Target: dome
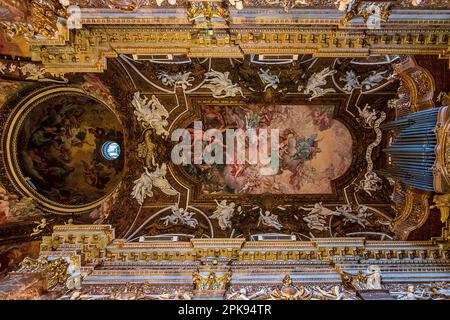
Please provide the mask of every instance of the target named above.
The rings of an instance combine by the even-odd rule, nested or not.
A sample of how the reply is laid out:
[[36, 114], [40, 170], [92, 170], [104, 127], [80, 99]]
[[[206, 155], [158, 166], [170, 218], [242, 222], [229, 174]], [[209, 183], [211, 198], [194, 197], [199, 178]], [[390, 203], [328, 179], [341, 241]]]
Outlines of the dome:
[[121, 151], [123, 144], [123, 128], [115, 113], [103, 102], [93, 97], [80, 92], [63, 89], [59, 91], [50, 93], [45, 92], [30, 98], [19, 106], [19, 111], [12, 122], [10, 130], [13, 141], [11, 153], [15, 180], [22, 190], [54, 210], [63, 209], [82, 209], [96, 204], [111, 193], [121, 180], [124, 164], [124, 156]]

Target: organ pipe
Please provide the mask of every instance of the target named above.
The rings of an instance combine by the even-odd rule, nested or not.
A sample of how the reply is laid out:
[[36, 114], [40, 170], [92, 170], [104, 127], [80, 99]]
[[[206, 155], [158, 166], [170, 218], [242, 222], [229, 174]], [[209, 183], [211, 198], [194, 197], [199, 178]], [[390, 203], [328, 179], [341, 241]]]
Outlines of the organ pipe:
[[391, 144], [382, 150], [389, 156], [390, 162], [387, 168], [377, 171], [381, 175], [399, 180], [406, 185], [419, 189], [429, 191], [434, 191], [433, 182], [433, 169], [436, 159], [435, 151], [437, 142], [437, 138], [435, 133], [438, 119], [438, 114], [442, 108], [434, 108], [406, 115], [404, 118], [386, 123], [381, 126], [382, 131], [393, 131], [394, 137]]

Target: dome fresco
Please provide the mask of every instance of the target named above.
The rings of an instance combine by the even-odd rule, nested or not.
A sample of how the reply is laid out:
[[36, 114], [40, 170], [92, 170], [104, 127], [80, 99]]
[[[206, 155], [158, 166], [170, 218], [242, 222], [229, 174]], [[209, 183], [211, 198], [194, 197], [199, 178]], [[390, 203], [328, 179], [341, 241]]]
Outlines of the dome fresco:
[[84, 205], [94, 202], [108, 195], [115, 187], [120, 180], [124, 162], [123, 154], [119, 153], [116, 158], [106, 159], [102, 154], [102, 146], [109, 141], [115, 142], [120, 147], [123, 143], [123, 134], [121, 125], [116, 116], [106, 105], [90, 97], [74, 93], [66, 93], [50, 97], [37, 103], [24, 117], [18, 132], [16, 154], [22, 177], [34, 191], [50, 201], [65, 205], [77, 206]]

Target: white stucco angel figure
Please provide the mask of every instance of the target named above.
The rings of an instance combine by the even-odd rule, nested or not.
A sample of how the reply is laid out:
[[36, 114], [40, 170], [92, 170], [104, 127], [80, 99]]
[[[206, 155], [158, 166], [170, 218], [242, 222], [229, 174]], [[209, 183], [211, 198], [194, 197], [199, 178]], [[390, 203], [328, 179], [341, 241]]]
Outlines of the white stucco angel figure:
[[34, 236], [39, 234], [43, 232], [48, 225], [47, 219], [43, 218], [39, 221], [34, 221], [35, 224], [37, 224], [37, 226], [33, 228], [33, 232], [29, 235], [31, 236]]
[[373, 290], [382, 289], [381, 281], [382, 279], [381, 270], [379, 266], [375, 265], [371, 265], [367, 268], [366, 275], [367, 280], [366, 285], [366, 289], [371, 289]]
[[68, 18], [66, 23], [69, 30], [70, 29], [81, 29], [83, 25], [82, 26], [81, 19], [81, 8], [77, 5], [73, 4], [75, 5], [70, 5], [66, 8], [67, 12]]
[[258, 74], [263, 84], [265, 84], [264, 93], [269, 88], [277, 89], [280, 82], [280, 80], [278, 76], [274, 75], [271, 74], [269, 69], [263, 70], [261, 67]]
[[66, 288], [69, 290], [81, 289], [81, 284], [82, 276], [80, 270], [72, 260], [72, 259], [66, 257], [64, 258], [68, 264], [68, 266], [66, 272], [68, 275], [68, 277], [66, 281]]
[[346, 75], [339, 78], [339, 80], [345, 82], [344, 90], [349, 93], [356, 89], [361, 88], [361, 85], [358, 80], [359, 76], [356, 75], [355, 71], [351, 70], [347, 70], [349, 71], [346, 71]]
[[259, 226], [261, 224], [271, 227], [276, 228], [274, 229], [280, 230], [284, 227], [282, 225], [278, 220], [278, 216], [274, 214], [270, 214], [272, 213], [268, 210], [265, 211], [263, 215], [263, 211], [260, 207], [260, 214], [257, 226]]
[[169, 125], [168, 119], [169, 113], [167, 110], [159, 101], [153, 94], [150, 100], [146, 97], [142, 98], [139, 92], [136, 92], [132, 101], [132, 104], [135, 109], [134, 113], [137, 118], [137, 120], [141, 122], [144, 128], [151, 128], [155, 130], [156, 135], [160, 135], [164, 137], [168, 137], [169, 133], [165, 128]]
[[306, 86], [300, 85], [298, 87], [298, 91], [310, 95], [309, 101], [313, 100], [313, 99], [324, 95], [328, 93], [333, 93], [337, 91], [333, 88], [321, 88], [327, 84], [326, 78], [333, 75], [338, 71], [332, 70], [328, 67], [321, 71], [312, 75], [308, 80]]
[[411, 0], [412, 5], [414, 6], [418, 6], [424, 1], [422, 0]]
[[142, 205], [146, 197], [153, 197], [153, 193], [152, 189], [153, 185], [151, 175], [151, 173], [149, 172], [147, 167], [144, 167], [145, 172], [141, 175], [142, 176], [134, 181], [134, 186], [132, 191], [131, 196], [136, 199], [139, 204]]
[[238, 84], [233, 84], [231, 79], [228, 78], [230, 74], [228, 71], [223, 73], [215, 70], [211, 69], [211, 71], [204, 74], [206, 78], [205, 81], [207, 83], [202, 86], [211, 90], [214, 98], [236, 97], [238, 94], [244, 97], [241, 87], [238, 86]]
[[382, 76], [388, 72], [389, 71], [379, 72], [378, 72], [375, 70], [371, 72], [371, 73], [368, 77], [361, 82], [361, 85], [367, 90], [368, 90], [376, 86], [383, 80], [389, 78], [384, 76]]
[[184, 72], [186, 73], [179, 72], [173, 75], [165, 71], [163, 71], [158, 73], [157, 77], [164, 85], [174, 87], [180, 86], [184, 90], [188, 89], [186, 88], [193, 85], [192, 84], [191, 82], [195, 80], [195, 78], [191, 76], [191, 72]]
[[176, 290], [172, 293], [168, 293], [170, 292], [159, 294], [148, 294], [144, 295], [144, 297], [149, 299], [156, 300], [192, 300], [192, 297], [190, 293], [180, 290]]
[[234, 213], [236, 204], [233, 202], [229, 202], [231, 203], [227, 204], [227, 200], [223, 200], [219, 203], [216, 199], [215, 201], [218, 207], [216, 209], [210, 217], [212, 219], [217, 219], [221, 230], [226, 230], [227, 228], [231, 228], [231, 219]]
[[312, 207], [299, 207], [303, 210], [310, 212], [302, 218], [306, 222], [309, 229], [314, 229], [319, 231], [323, 231], [328, 229], [327, 225], [327, 218], [333, 215], [338, 215], [338, 213], [334, 211], [327, 208], [323, 207], [322, 202], [316, 204]]
[[372, 196], [372, 192], [374, 192], [378, 191], [382, 189], [382, 180], [375, 172], [371, 171], [367, 171], [365, 175], [363, 180], [361, 180], [357, 186], [356, 191], [360, 190], [364, 190], [365, 192], [371, 196]]
[[7, 71], [7, 65], [1, 62], [0, 63], [0, 74], [4, 74], [5, 72], [6, 69]]
[[152, 190], [153, 186], [161, 190], [164, 194], [171, 195], [177, 195], [178, 193], [170, 184], [167, 180], [165, 176], [167, 172], [167, 167], [165, 163], [163, 163], [160, 168], [159, 164], [155, 170], [156, 171], [150, 172], [147, 167], [144, 167], [144, 172], [139, 179], [134, 180], [134, 186], [132, 191], [131, 196], [137, 200], [140, 205], [142, 205], [146, 197], [153, 197], [153, 192]]
[[371, 107], [370, 106], [369, 104], [366, 104], [362, 110], [359, 106], [356, 107], [358, 111], [359, 115], [359, 118], [369, 127], [373, 128], [376, 120], [377, 120], [377, 111]]
[[309, 229], [312, 230], [314, 229], [320, 231], [324, 231], [328, 229], [327, 225], [326, 227], [327, 222], [325, 219], [318, 215], [310, 215], [303, 217], [303, 219], [306, 222]]
[[238, 10], [242, 10], [244, 8], [243, 4], [243, 0], [229, 0], [229, 3], [233, 6]]
[[24, 76], [26, 76], [25, 80], [35, 80], [44, 79], [45, 77], [46, 70], [38, 65], [33, 63], [26, 63], [26, 64], [20, 67], [19, 68], [21, 72]]
[[190, 212], [183, 208], [180, 208], [178, 204], [176, 204], [171, 207], [172, 214], [162, 218], [159, 220], [162, 220], [166, 226], [170, 224], [179, 225], [186, 225], [190, 227], [195, 228], [198, 224], [198, 220], [192, 217], [196, 213]]
[[[177, 1], [178, 0], [168, 0], [168, 3], [171, 5], [176, 5]], [[156, 0], [156, 4], [159, 6], [161, 6], [163, 4], [164, 0]]]
[[330, 290], [323, 289], [319, 286], [315, 286], [311, 289], [313, 289], [313, 298], [317, 298], [321, 300], [350, 300], [357, 299], [352, 297], [354, 294], [344, 289], [340, 286], [335, 286], [330, 289]]
[[428, 296], [425, 295], [425, 291], [419, 292], [415, 290], [414, 286], [410, 285], [409, 285], [406, 290], [407, 291], [403, 291], [391, 292], [391, 294], [395, 295], [397, 300], [430, 300], [431, 298], [432, 297]]
[[371, 223], [366, 219], [373, 215], [373, 212], [369, 211], [369, 207], [368, 207], [364, 205], [358, 205], [356, 217], [359, 221], [358, 223], [362, 224], [365, 226], [369, 225]]
[[259, 297], [267, 297], [268, 295], [268, 289], [264, 288], [252, 294], [249, 294], [246, 288], [242, 288], [236, 291], [232, 289], [230, 289], [230, 293], [226, 295], [226, 300], [251, 300], [256, 299]]
[[192, 217], [195, 213], [191, 212], [189, 212], [185, 210], [183, 214], [183, 220], [182, 218], [183, 224], [184, 224], [190, 227], [194, 228], [198, 225], [198, 221], [197, 219]]
[[337, 207], [336, 210], [338, 214], [338, 215], [343, 217], [344, 224], [348, 223], [349, 222], [358, 224], [364, 228], [366, 228], [366, 226], [370, 225], [370, 222], [366, 219], [372, 215], [372, 214], [369, 210], [368, 212], [368, 207], [363, 205], [359, 205], [356, 214], [354, 214], [351, 205], [343, 205], [345, 206]]

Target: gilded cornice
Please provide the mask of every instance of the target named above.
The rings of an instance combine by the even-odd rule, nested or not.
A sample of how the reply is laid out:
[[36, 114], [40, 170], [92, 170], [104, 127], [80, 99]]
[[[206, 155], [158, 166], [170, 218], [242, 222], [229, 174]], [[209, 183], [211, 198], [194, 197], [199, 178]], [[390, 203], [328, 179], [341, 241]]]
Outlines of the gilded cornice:
[[[364, 21], [360, 19], [353, 20], [344, 25], [340, 22], [345, 15], [336, 9], [305, 8], [292, 10], [288, 12], [283, 12], [278, 9], [264, 8], [254, 8], [246, 10], [238, 11], [229, 10], [229, 21], [231, 26], [238, 25], [254, 26], [271, 24], [278, 25], [334, 25], [342, 29], [359, 27], [360, 28], [364, 25]], [[80, 8], [80, 16], [79, 20], [82, 25], [159, 25], [164, 24], [175, 25], [182, 24], [190, 26], [191, 24], [186, 8], [143, 8], [130, 12], [126, 12], [106, 8], [92, 9]], [[390, 15], [388, 20], [383, 23], [383, 28], [394, 27], [400, 25], [432, 26], [439, 25], [449, 25], [450, 8], [446, 10], [412, 10], [396, 9], [390, 10]]]
[[[258, 285], [278, 282], [280, 275], [290, 274], [306, 283], [340, 283], [339, 270], [351, 271], [355, 273], [366, 269], [368, 265], [378, 265], [383, 270], [383, 282], [397, 282], [399, 276], [413, 276], [416, 282], [429, 281], [429, 276], [416, 276], [421, 273], [426, 274], [432, 273], [437, 277], [447, 276], [448, 268], [449, 245], [441, 241], [373, 241], [362, 238], [320, 238], [309, 241], [266, 241], [248, 242], [243, 239], [192, 239], [188, 242], [146, 242], [134, 243], [112, 237], [114, 230], [110, 225], [67, 225], [55, 227], [52, 236], [43, 237], [39, 259], [26, 258], [15, 275], [28, 272], [38, 273], [49, 264], [45, 261], [66, 261], [72, 263], [82, 274], [81, 285], [116, 285], [127, 283], [165, 284], [175, 286], [192, 284], [195, 275], [202, 277], [212, 271], [216, 273], [232, 275], [234, 284]], [[73, 246], [74, 238], [78, 248], [68, 249], [67, 245]], [[108, 238], [108, 243], [99, 241]], [[92, 238], [93, 232], [98, 238]]]
[[[159, 5], [150, 1], [147, 5], [128, 1], [125, 5], [114, 1], [100, 1], [95, 4], [81, 2], [76, 10], [70, 7], [64, 8], [64, 12], [76, 12], [64, 19], [55, 14], [48, 23], [52, 24], [59, 18], [59, 28], [54, 34], [28, 39], [33, 61], [41, 61], [46, 69], [52, 72], [102, 72], [106, 67], [106, 59], [116, 57], [120, 54], [156, 54], [173, 53], [196, 57], [242, 57], [247, 54], [312, 54], [318, 57], [364, 57], [374, 54], [427, 54], [449, 59], [450, 10], [420, 5], [421, 10], [402, 7], [392, 1], [378, 2], [382, 19], [381, 26], [376, 29], [369, 28], [367, 11], [372, 2], [358, 0], [353, 6], [354, 10], [346, 13], [338, 10], [334, 1], [319, 6], [312, 1], [307, 5], [293, 5], [287, 10], [280, 10], [280, 6], [272, 6], [265, 2], [239, 10], [223, 4], [193, 1], [180, 3], [175, 6]], [[45, 20], [36, 17], [33, 21], [39, 27]]]
[[195, 57], [207, 56], [222, 57], [241, 57], [247, 54], [312, 54], [318, 57], [364, 57], [374, 54], [389, 54], [393, 52], [401, 54], [421, 54], [438, 55], [443, 58], [449, 56], [449, 31], [440, 27], [432, 32], [426, 29], [406, 29], [365, 31], [361, 30], [341, 30], [321, 28], [303, 28], [296, 26], [277, 28], [230, 28], [229, 32], [217, 32], [213, 38], [197, 32], [191, 27], [178, 27], [124, 26], [92, 27], [87, 31], [78, 31], [75, 35], [73, 43], [62, 46], [32, 46], [32, 60], [42, 62], [47, 71], [58, 73], [65, 72], [100, 72], [106, 68], [106, 58], [116, 57], [120, 54], [152, 54], [161, 53], [184, 54]]
[[374, 241], [361, 238], [320, 238], [309, 241], [265, 241], [249, 242], [242, 239], [225, 239], [221, 238], [207, 239], [192, 239], [188, 242], [127, 242], [123, 239], [114, 239], [114, 230], [108, 225], [67, 225], [65, 226], [55, 226], [52, 236], [43, 237], [41, 248], [41, 254], [50, 255], [54, 252], [71, 252], [75, 250], [81, 251], [85, 256], [86, 262], [105, 260], [110, 266], [116, 263], [137, 263], [141, 261], [171, 261], [180, 263], [184, 261], [196, 261], [200, 259], [214, 259], [223, 258], [252, 263], [256, 260], [278, 260], [282, 261], [305, 260], [322, 260], [326, 261], [345, 258], [357, 259], [381, 259], [381, 260], [418, 258], [435, 260], [447, 257], [447, 249], [442, 247], [442, 241]]

